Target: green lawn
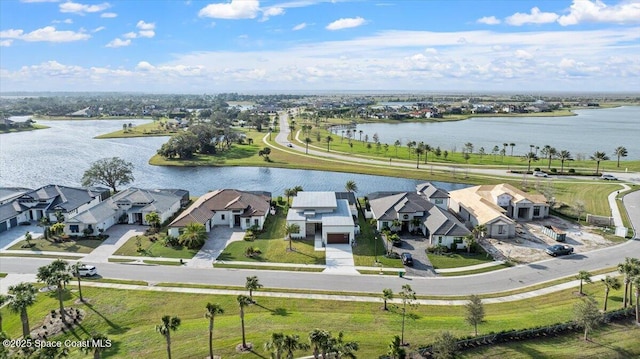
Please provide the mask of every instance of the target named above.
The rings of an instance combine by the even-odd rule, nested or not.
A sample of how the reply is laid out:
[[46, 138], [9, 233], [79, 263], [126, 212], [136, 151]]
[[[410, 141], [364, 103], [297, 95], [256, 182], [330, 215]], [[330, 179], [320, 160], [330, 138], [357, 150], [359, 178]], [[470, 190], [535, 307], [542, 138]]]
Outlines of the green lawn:
[[455, 253], [447, 253], [440, 255], [431, 253], [427, 253], [428, 258], [434, 268], [435, 269], [456, 268], [488, 263], [493, 261], [493, 258], [485, 253], [474, 253], [459, 252]]
[[95, 239], [87, 239], [79, 238], [75, 240], [70, 240], [61, 243], [57, 243], [51, 240], [43, 238], [31, 240], [31, 243], [36, 245], [30, 248], [20, 248], [27, 243], [24, 241], [20, 241], [8, 249], [13, 250], [34, 251], [51, 251], [58, 252], [81, 253], [90, 253], [104, 241]]
[[375, 237], [373, 231], [374, 229], [360, 213], [359, 214], [358, 218], [360, 229], [360, 234], [356, 236], [356, 241], [357, 245], [353, 247], [353, 252], [354, 262], [356, 266], [375, 266], [375, 259], [384, 267], [403, 268], [403, 266], [400, 259], [393, 259], [385, 257], [386, 249], [385, 244], [381, 237]]
[[95, 137], [97, 139], [120, 138], [144, 137], [155, 136], [171, 136], [179, 132], [176, 130], [168, 130], [161, 128], [158, 122], [153, 121], [148, 123], [142, 124], [131, 128], [126, 131], [120, 130], [105, 134], [100, 135]]
[[[218, 303], [225, 309], [225, 313], [215, 318], [214, 347], [217, 354], [225, 358], [245, 358], [248, 354], [235, 353], [235, 347], [241, 340], [240, 324], [235, 296], [189, 294], [146, 291], [132, 291], [83, 287], [84, 298], [90, 298], [89, 304], [74, 304], [78, 294], [73, 292], [65, 296], [65, 305], [83, 308], [87, 314], [81, 325], [70, 333], [59, 336], [57, 340], [89, 338], [90, 333], [105, 333], [115, 344], [105, 353], [107, 357], [156, 358], [165, 356], [164, 338], [154, 330], [163, 315], [179, 316], [183, 323], [172, 336], [172, 349], [175, 358], [205, 357], [208, 321], [202, 315], [207, 302]], [[356, 355], [360, 358], [374, 358], [387, 352], [387, 345], [395, 334], [399, 334], [402, 320], [401, 311], [392, 304], [389, 312], [380, 311], [381, 301], [373, 303], [271, 298], [257, 296], [258, 304], [245, 309], [246, 340], [255, 344], [257, 354], [268, 356], [261, 348], [274, 331], [300, 335], [304, 339], [312, 328], [328, 329], [335, 334], [343, 330], [346, 340], [358, 341], [360, 348]], [[510, 329], [520, 329], [570, 320], [572, 316], [572, 308], [577, 299], [573, 293], [575, 288], [537, 298], [509, 303], [485, 305], [486, 322], [479, 326], [479, 334]], [[457, 336], [468, 336], [473, 330], [464, 320], [464, 306], [419, 306], [408, 310], [409, 316], [406, 322], [405, 340], [411, 344], [409, 351], [430, 343], [441, 330], [448, 330]], [[55, 293], [45, 294], [39, 293], [36, 304], [29, 308], [30, 323], [35, 327], [51, 309], [58, 308]], [[5, 331], [14, 338], [21, 334], [19, 315], [12, 313], [5, 307], [1, 311]], [[603, 290], [601, 283], [585, 285], [585, 292], [596, 295], [596, 300], [601, 302]], [[611, 291], [609, 307], [613, 309], [621, 306], [621, 291]], [[628, 340], [619, 344], [637, 354], [638, 343]], [[70, 354], [70, 358], [85, 358], [74, 348]], [[296, 352], [296, 356], [310, 355], [310, 352]], [[582, 343], [575, 335], [575, 342]], [[75, 285], [68, 286], [75, 291]]]
[[[173, 247], [167, 247], [163, 245], [161, 239], [151, 243], [150, 237], [145, 236], [135, 236], [131, 238], [114, 253], [114, 255], [130, 256], [153, 257], [178, 258], [191, 259], [200, 249], [189, 249], [183, 246]], [[140, 238], [141, 248], [146, 251], [146, 255], [137, 252], [137, 239]]]
[[463, 276], [467, 275], [478, 274], [493, 271], [508, 268], [512, 266], [513, 265], [506, 263], [504, 263], [499, 265], [472, 270], [462, 271], [443, 273], [439, 273], [439, 275], [444, 277], [459, 276]]
[[586, 213], [581, 214], [582, 219], [587, 213], [599, 215], [609, 216], [611, 212], [607, 198], [609, 194], [622, 188], [619, 184], [613, 183], [606, 183], [594, 181], [594, 183], [564, 183], [557, 180], [554, 184], [556, 201], [556, 209], [561, 213], [568, 216], [576, 218], [575, 203], [579, 200], [584, 202]]

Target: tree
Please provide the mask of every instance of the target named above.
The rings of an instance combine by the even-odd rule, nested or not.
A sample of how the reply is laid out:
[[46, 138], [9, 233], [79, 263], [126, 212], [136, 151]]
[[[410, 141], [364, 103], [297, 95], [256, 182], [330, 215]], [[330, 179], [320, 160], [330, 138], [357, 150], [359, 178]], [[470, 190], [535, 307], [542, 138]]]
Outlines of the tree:
[[344, 341], [344, 333], [340, 331], [337, 338], [330, 337], [328, 341], [328, 347], [327, 351], [334, 354], [333, 358], [339, 359], [343, 357], [354, 359], [356, 358], [354, 352], [358, 350], [359, 346], [357, 342], [353, 341], [348, 342]]
[[192, 222], [186, 225], [183, 232], [179, 237], [179, 243], [185, 246], [190, 249], [195, 249], [201, 247], [204, 243], [207, 238], [207, 234], [205, 226], [202, 223]]
[[89, 169], [84, 172], [82, 179], [82, 185], [86, 187], [93, 185], [99, 184], [107, 186], [112, 189], [113, 192], [117, 192], [117, 186], [122, 185], [126, 185], [134, 181], [134, 177], [132, 173], [133, 169], [133, 164], [117, 157], [110, 158], [104, 158], [97, 161], [93, 162]]
[[279, 332], [280, 333], [271, 333], [271, 339], [263, 345], [266, 352], [271, 352], [271, 358], [276, 359], [280, 359], [284, 350], [284, 341], [285, 337], [283, 333]]
[[402, 311], [402, 325], [401, 344], [404, 345], [404, 331], [405, 323], [406, 309], [407, 305], [413, 306], [416, 299], [416, 294], [412, 289], [410, 285], [406, 284], [402, 286], [402, 290], [398, 293], [402, 301], [403, 306]]
[[316, 328], [309, 332], [308, 337], [310, 343], [313, 348], [313, 355], [315, 359], [318, 359], [321, 352], [324, 359], [326, 356], [326, 351], [331, 334], [327, 331]]
[[509, 144], [507, 143], [503, 143], [503, 149], [501, 150], [502, 162], [504, 161], [504, 157], [506, 154], [506, 148], [507, 148]]
[[396, 156], [397, 159], [398, 156], [398, 147], [401, 146], [401, 142], [400, 140], [396, 140], [394, 143], [395, 152]]
[[[156, 152], [164, 158], [173, 158], [177, 157], [183, 160], [193, 158], [194, 154], [200, 147], [200, 143], [197, 136], [193, 133], [189, 131], [185, 131], [177, 134], [170, 138], [168, 142], [162, 145], [160, 149]], [[230, 132], [228, 135], [225, 135], [224, 145], [230, 146], [229, 142], [233, 137]]]
[[476, 243], [476, 239], [474, 235], [472, 234], [467, 234], [463, 239], [465, 244], [467, 248], [467, 253], [470, 253], [471, 249], [472, 246]]
[[10, 310], [15, 313], [19, 313], [21, 318], [22, 326], [23, 338], [26, 338], [30, 336], [30, 329], [27, 308], [35, 304], [37, 289], [30, 283], [23, 282], [9, 287], [8, 291], [12, 296], [11, 300], [8, 305]]
[[599, 173], [599, 170], [600, 162], [603, 161], [609, 160], [609, 158], [606, 154], [605, 152], [596, 151], [593, 155], [590, 156], [590, 159], [596, 161], [597, 165], [596, 170], [596, 175], [600, 174]]
[[536, 155], [532, 152], [528, 152], [524, 157], [524, 160], [528, 162], [528, 166], [527, 171], [528, 173], [530, 170], [531, 162], [533, 161], [537, 161], [538, 159]]
[[358, 190], [358, 188], [356, 182], [352, 180], [348, 180], [345, 185], [345, 190], [348, 192], [357, 192]]
[[213, 337], [214, 321], [216, 316], [224, 313], [224, 310], [219, 304], [207, 303], [206, 307], [205, 318], [209, 319], [209, 359], [214, 359], [213, 352]]
[[253, 303], [252, 299], [250, 297], [243, 295], [238, 295], [237, 298], [237, 302], [239, 306], [240, 312], [241, 325], [242, 337], [242, 348], [244, 349], [248, 349], [249, 347], [247, 346], [245, 333], [244, 312], [244, 308], [248, 306]]
[[631, 283], [635, 288], [635, 307], [636, 319], [636, 323], [640, 324], [640, 275], [636, 275], [638, 276], [633, 277]]
[[548, 169], [550, 169], [552, 158], [557, 154], [557, 150], [553, 147], [549, 145], [545, 145], [542, 150], [541, 153], [542, 154], [548, 159]]
[[292, 251], [292, 234], [296, 234], [300, 232], [300, 226], [297, 224], [294, 223], [286, 225], [285, 230], [285, 235], [286, 233], [288, 240], [289, 238], [289, 251]]
[[399, 336], [395, 335], [391, 342], [390, 342], [388, 346], [389, 350], [388, 349], [388, 354], [391, 359], [402, 359], [406, 358], [406, 351], [402, 346], [401, 339]]
[[617, 159], [617, 167], [620, 167], [620, 158], [622, 157], [626, 157], [628, 156], [628, 152], [626, 148], [624, 146], [620, 146], [615, 148], [614, 153], [616, 155]]
[[564, 166], [564, 162], [572, 159], [572, 156], [570, 152], [566, 150], [563, 150], [559, 152], [557, 156], [560, 160], [561, 162], [561, 171], [559, 172], [563, 173]]
[[387, 305], [387, 303], [388, 301], [393, 299], [394, 297], [394, 295], [392, 289], [388, 288], [384, 288], [382, 292], [382, 298], [384, 302], [384, 310], [386, 311], [388, 310]]
[[284, 194], [287, 198], [287, 203], [290, 203], [290, 199], [291, 197], [296, 195], [296, 193], [295, 189], [291, 188], [287, 188], [284, 190]]
[[591, 274], [587, 271], [582, 270], [576, 275], [576, 279], [580, 280], [579, 291], [580, 296], [584, 295], [583, 290], [583, 282], [588, 283], [592, 283]]
[[28, 231], [25, 232], [24, 238], [27, 243], [30, 248], [31, 246], [31, 240], [33, 240], [32, 234]]
[[246, 277], [246, 282], [245, 287], [249, 292], [249, 296], [253, 301], [252, 295], [253, 291], [259, 289], [263, 287], [263, 285], [259, 283], [259, 280], [257, 276], [249, 276], [251, 277]]
[[580, 200], [576, 200], [574, 204], [576, 215], [577, 213], [577, 218], [578, 222], [579, 222], [582, 216], [582, 215], [585, 211], [585, 205], [584, 201]]
[[469, 302], [465, 306], [467, 312], [465, 319], [467, 323], [474, 326], [475, 336], [479, 335], [478, 334], [477, 326], [483, 322], [485, 314], [483, 304], [481, 298], [474, 294], [469, 297]]
[[80, 300], [82, 302], [84, 302], [84, 299], [82, 293], [81, 280], [81, 276], [79, 272], [79, 269], [83, 267], [83, 264], [79, 261], [74, 264], [71, 267], [72, 272], [73, 272], [77, 279], [78, 284], [78, 288]]
[[157, 229], [159, 228], [161, 223], [161, 219], [157, 212], [153, 211], [148, 213], [145, 216], [145, 220], [152, 228]]
[[516, 145], [515, 143], [510, 143], [509, 145], [511, 148], [511, 156], [513, 156], [513, 150]]
[[[8, 301], [9, 303], [10, 298], [9, 296], [2, 294], [0, 294], [0, 308], [2, 308]], [[3, 319], [1, 311], [0, 313], [0, 333], [4, 332], [3, 331]]]
[[603, 314], [598, 310], [596, 301], [592, 297], [588, 296], [582, 298], [580, 302], [576, 303], [574, 307], [574, 319], [577, 324], [584, 328], [584, 341], [588, 340], [588, 332], [597, 327], [603, 320]]
[[100, 333], [96, 333], [91, 336], [87, 341], [89, 345], [80, 347], [81, 351], [86, 354], [93, 354], [93, 359], [101, 359], [101, 353], [105, 351], [109, 347], [104, 343], [109, 343], [110, 339], [105, 335]]
[[309, 144], [313, 142], [312, 141], [310, 137], [306, 137], [304, 140], [305, 144], [305, 153], [308, 154], [308, 152]]
[[168, 314], [162, 317], [162, 322], [160, 325], [156, 325], [155, 329], [165, 338], [167, 347], [167, 351], [168, 359], [171, 359], [171, 331], [176, 332], [179, 326], [180, 326], [181, 322], [180, 318], [175, 316], [171, 318]]
[[39, 281], [44, 283], [49, 286], [55, 286], [57, 291], [58, 296], [60, 313], [62, 321], [66, 323], [66, 312], [64, 308], [64, 299], [63, 297], [64, 289], [71, 279], [70, 269], [68, 262], [58, 259], [47, 265], [38, 268], [38, 272], [36, 276]]
[[605, 278], [601, 279], [605, 287], [605, 291], [604, 304], [603, 311], [606, 312], [607, 308], [607, 303], [609, 294], [611, 289], [617, 290], [620, 289], [621, 285], [618, 279], [619, 278], [608, 276], [608, 274]]
[[416, 168], [419, 169], [420, 157], [420, 155], [424, 152], [423, 148], [419, 147], [418, 146], [415, 150], [415, 152], [417, 156]]
[[626, 257], [624, 262], [618, 264], [617, 269], [624, 277], [623, 281], [624, 285], [623, 307], [626, 308], [628, 295], [631, 292], [629, 287], [632, 277], [640, 275], [640, 261], [636, 258]]
[[454, 336], [448, 331], [444, 331], [439, 334], [436, 338], [432, 346], [433, 358], [438, 359], [451, 359], [455, 358], [458, 349], [456, 340]]
[[330, 144], [333, 140], [333, 139], [331, 135], [328, 135], [325, 139], [325, 140], [327, 144], [327, 152], [331, 151], [330, 150]]
[[286, 353], [286, 359], [293, 359], [293, 352], [300, 350], [308, 350], [310, 346], [306, 343], [301, 342], [299, 336], [295, 334], [285, 335], [283, 342], [283, 349]]

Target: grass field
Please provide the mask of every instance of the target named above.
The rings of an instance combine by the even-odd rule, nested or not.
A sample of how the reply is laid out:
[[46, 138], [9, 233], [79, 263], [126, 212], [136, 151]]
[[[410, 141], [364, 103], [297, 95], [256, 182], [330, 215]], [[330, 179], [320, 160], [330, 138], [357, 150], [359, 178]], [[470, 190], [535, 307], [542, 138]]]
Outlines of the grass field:
[[[207, 350], [207, 321], [203, 315], [206, 302], [218, 303], [225, 309], [225, 313], [215, 318], [214, 347], [217, 354], [225, 358], [254, 357], [254, 354], [237, 354], [234, 349], [241, 337], [238, 305], [234, 296], [189, 294], [145, 291], [131, 291], [83, 287], [84, 298], [90, 298], [89, 304], [75, 304], [76, 292], [65, 295], [66, 305], [83, 308], [88, 313], [81, 325], [72, 332], [55, 339], [84, 339], [96, 332], [104, 333], [114, 341], [114, 346], [104, 354], [108, 357], [158, 358], [165, 355], [164, 338], [153, 329], [164, 314], [181, 317], [182, 324], [172, 336], [172, 347], [174, 358], [205, 357]], [[360, 358], [374, 358], [385, 353], [393, 335], [399, 334], [402, 319], [401, 312], [394, 304], [389, 312], [380, 311], [382, 303], [348, 302], [260, 297], [256, 297], [258, 304], [248, 307], [245, 311], [247, 341], [255, 344], [257, 355], [268, 356], [261, 348], [272, 333], [281, 331], [288, 334], [298, 334], [304, 340], [311, 329], [318, 328], [330, 330], [334, 335], [343, 330], [346, 340], [358, 341], [360, 348], [356, 355]], [[572, 308], [577, 299], [571, 289], [537, 298], [502, 304], [485, 305], [486, 322], [479, 326], [480, 334], [495, 331], [524, 328], [570, 320], [572, 316]], [[405, 338], [411, 345], [410, 350], [430, 343], [441, 330], [448, 330], [457, 336], [468, 336], [473, 330], [464, 320], [464, 307], [452, 306], [419, 306], [408, 310]], [[28, 309], [33, 327], [50, 311], [58, 306], [54, 295], [40, 293], [36, 304]], [[14, 338], [20, 335], [20, 317], [2, 308], [5, 331]], [[585, 291], [596, 296], [601, 303], [603, 290], [600, 282], [585, 286]], [[640, 343], [621, 339], [621, 348], [632, 353], [640, 353]], [[621, 291], [611, 291], [609, 309], [621, 307]], [[70, 358], [84, 358], [78, 351], [72, 350]], [[640, 329], [632, 328], [636, 339]], [[310, 353], [297, 352], [297, 357]]]
[[[200, 249], [189, 249], [183, 246], [173, 247], [167, 247], [163, 245], [161, 239], [151, 243], [150, 237], [145, 236], [132, 236], [126, 243], [116, 250], [115, 255], [129, 256], [152, 257], [178, 258], [187, 259], [193, 258], [193, 257]], [[141, 247], [145, 251], [146, 255], [137, 252], [137, 242], [139, 238]]]
[[70, 240], [66, 242], [57, 243], [48, 239], [43, 238], [31, 240], [31, 243], [35, 245], [30, 248], [22, 248], [22, 245], [26, 245], [26, 241], [20, 241], [7, 249], [14, 250], [22, 250], [27, 252], [32, 251], [51, 251], [58, 252], [81, 253], [89, 253], [99, 246], [103, 241], [95, 239], [84, 239]]
[[142, 124], [131, 128], [126, 131], [122, 130], [115, 131], [110, 133], [100, 135], [95, 137], [97, 139], [120, 138], [146, 137], [157, 136], [171, 136], [179, 132], [176, 130], [168, 130], [161, 128], [157, 122], [153, 121], [148, 123]]
[[447, 253], [440, 255], [429, 253], [427, 255], [434, 269], [457, 268], [493, 262], [494, 259], [484, 253], [473, 253], [469, 254], [461, 252], [457, 253]]
[[404, 267], [400, 259], [389, 258], [385, 257], [386, 251], [386, 244], [381, 237], [375, 237], [374, 235], [373, 228], [359, 212], [358, 219], [361, 233], [356, 238], [357, 245], [353, 247], [353, 252], [354, 264], [357, 266], [368, 266], [372, 267], [377, 265], [375, 262], [377, 258], [378, 264], [384, 267], [400, 268]]

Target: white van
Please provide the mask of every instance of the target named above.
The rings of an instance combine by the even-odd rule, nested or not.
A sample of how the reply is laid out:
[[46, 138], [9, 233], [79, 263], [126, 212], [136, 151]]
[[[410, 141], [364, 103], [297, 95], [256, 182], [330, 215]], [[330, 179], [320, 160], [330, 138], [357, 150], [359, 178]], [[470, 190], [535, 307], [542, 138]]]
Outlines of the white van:
[[95, 266], [87, 265], [83, 265], [78, 268], [78, 272], [79, 276], [90, 277], [88, 276], [93, 276], [97, 274], [97, 270]]

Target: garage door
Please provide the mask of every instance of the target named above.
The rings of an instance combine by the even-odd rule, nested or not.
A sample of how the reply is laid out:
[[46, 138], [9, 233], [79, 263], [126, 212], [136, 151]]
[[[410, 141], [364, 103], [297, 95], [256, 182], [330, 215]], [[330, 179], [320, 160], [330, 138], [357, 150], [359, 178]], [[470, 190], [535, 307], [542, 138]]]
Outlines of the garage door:
[[349, 242], [349, 233], [328, 233], [327, 236], [327, 242], [330, 244], [336, 244], [341, 243], [348, 244]]
[[1, 222], [0, 223], [0, 232], [3, 232], [7, 230], [7, 222], [5, 221]]

